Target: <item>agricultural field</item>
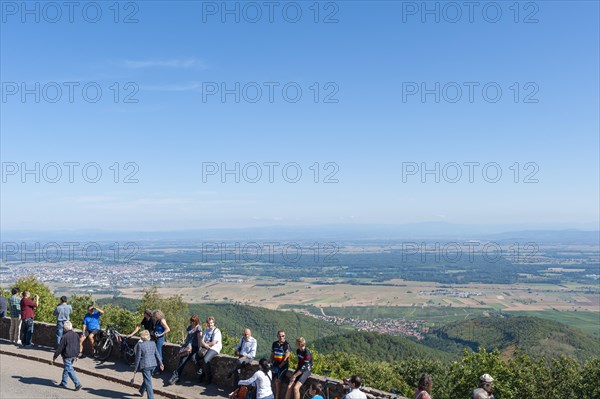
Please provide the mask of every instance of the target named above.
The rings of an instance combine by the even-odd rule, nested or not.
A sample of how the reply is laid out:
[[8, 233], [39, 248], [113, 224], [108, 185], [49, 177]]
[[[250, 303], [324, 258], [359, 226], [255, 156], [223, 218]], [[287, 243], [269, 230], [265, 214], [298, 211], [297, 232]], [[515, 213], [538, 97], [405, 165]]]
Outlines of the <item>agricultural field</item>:
[[[462, 320], [497, 312], [511, 312], [515, 314], [533, 315], [575, 325], [593, 333], [599, 328], [598, 295], [591, 286], [574, 284], [564, 285], [474, 284], [456, 285], [398, 280], [392, 280], [384, 284], [365, 283], [361, 284], [345, 284], [334, 280], [306, 279], [299, 281], [273, 280], [240, 277], [211, 282], [174, 282], [167, 286], [159, 287], [159, 291], [165, 295], [180, 294], [185, 301], [192, 303], [237, 303], [273, 309], [303, 311], [318, 316], [332, 316], [370, 320], [380, 318], [403, 318], [411, 320], [424, 320], [431, 325]], [[123, 297], [138, 298], [141, 290], [130, 288], [122, 290]]]

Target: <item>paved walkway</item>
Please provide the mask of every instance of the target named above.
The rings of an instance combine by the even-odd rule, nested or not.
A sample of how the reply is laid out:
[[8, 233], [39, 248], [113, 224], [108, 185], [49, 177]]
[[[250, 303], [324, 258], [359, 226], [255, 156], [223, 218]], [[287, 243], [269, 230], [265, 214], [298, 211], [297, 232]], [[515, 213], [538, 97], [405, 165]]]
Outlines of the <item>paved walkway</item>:
[[[0, 375], [2, 379], [2, 389], [0, 393], [2, 398], [35, 397], [30, 395], [25, 385], [39, 385], [43, 387], [41, 392], [55, 392], [47, 388], [52, 387], [52, 380], [59, 381], [61, 377], [62, 369], [61, 357], [57, 358], [57, 365], [51, 367], [49, 363], [53, 355], [54, 349], [38, 346], [26, 349], [16, 346], [5, 340], [0, 340]], [[135, 388], [131, 386], [130, 381], [133, 375], [133, 366], [128, 366], [123, 361], [115, 363], [110, 360], [99, 362], [91, 358], [87, 357], [76, 361], [75, 368], [84, 387], [90, 387], [87, 391], [83, 389], [77, 393], [73, 391], [73, 396], [69, 396], [67, 390], [56, 388], [61, 391], [55, 396], [47, 394], [38, 397], [43, 398], [66, 397], [64, 398], [88, 398], [95, 397], [118, 398], [129, 398], [134, 396], [142, 379], [141, 373], [137, 372]], [[154, 378], [153, 385], [156, 397], [187, 399], [212, 398], [226, 398], [231, 391], [212, 385], [207, 387], [191, 381], [180, 381], [178, 385], [170, 386], [165, 385], [171, 373], [163, 373], [158, 378]], [[15, 378], [22, 386], [22, 395], [16, 396], [4, 392], [5, 380], [12, 381]], [[10, 384], [9, 389], [20, 389], [18, 385]], [[21, 363], [32, 366], [21, 366]], [[23, 357], [28, 362], [22, 362]], [[53, 376], [51, 380], [47, 378]]]
[[[69, 380], [69, 389], [64, 389], [55, 385], [60, 382], [62, 371], [57, 367], [47, 367], [36, 361], [14, 357], [4, 354], [0, 354], [0, 398], [13, 399], [19, 398], [36, 399], [88, 399], [101, 397], [106, 398], [131, 399], [135, 398], [136, 389], [130, 386], [126, 387], [120, 384], [93, 377], [79, 372], [78, 377], [83, 387], [80, 391], [75, 391], [73, 383]], [[155, 399], [164, 399], [164, 396], [156, 395]]]

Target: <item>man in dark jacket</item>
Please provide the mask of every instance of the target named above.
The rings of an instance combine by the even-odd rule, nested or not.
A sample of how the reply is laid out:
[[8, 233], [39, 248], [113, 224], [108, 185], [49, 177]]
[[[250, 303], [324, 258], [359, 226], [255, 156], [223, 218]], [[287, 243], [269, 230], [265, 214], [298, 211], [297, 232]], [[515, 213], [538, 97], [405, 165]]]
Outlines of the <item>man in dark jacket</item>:
[[79, 335], [73, 331], [72, 324], [70, 321], [64, 322], [64, 333], [52, 359], [51, 364], [54, 364], [54, 360], [60, 355], [62, 356], [64, 366], [62, 380], [59, 386], [67, 388], [69, 376], [75, 385], [75, 389], [76, 391], [80, 390], [82, 386], [75, 373], [73, 366], [74, 363], [77, 359], [79, 352], [79, 341], [80, 343]]

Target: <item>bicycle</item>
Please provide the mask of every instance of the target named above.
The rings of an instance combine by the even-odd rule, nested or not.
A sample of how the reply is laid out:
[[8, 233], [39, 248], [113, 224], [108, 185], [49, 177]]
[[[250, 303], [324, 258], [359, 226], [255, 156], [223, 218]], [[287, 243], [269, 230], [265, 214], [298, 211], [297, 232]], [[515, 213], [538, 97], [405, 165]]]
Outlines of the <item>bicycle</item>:
[[94, 355], [98, 360], [103, 361], [109, 358], [115, 345], [119, 348], [121, 355], [129, 365], [133, 365], [135, 361], [135, 353], [134, 348], [129, 345], [127, 336], [121, 334], [116, 330], [116, 326], [109, 324], [106, 329], [102, 334], [101, 338], [97, 340], [94, 350]]
[[[323, 396], [323, 399], [339, 399], [339, 397], [331, 397], [331, 387], [340, 385], [340, 383], [334, 380], [328, 378], [331, 370], [324, 369], [320, 372], [325, 376], [325, 380], [320, 389], [317, 390], [317, 395]], [[305, 391], [301, 399], [311, 399], [312, 397], [310, 393], [310, 385]]]

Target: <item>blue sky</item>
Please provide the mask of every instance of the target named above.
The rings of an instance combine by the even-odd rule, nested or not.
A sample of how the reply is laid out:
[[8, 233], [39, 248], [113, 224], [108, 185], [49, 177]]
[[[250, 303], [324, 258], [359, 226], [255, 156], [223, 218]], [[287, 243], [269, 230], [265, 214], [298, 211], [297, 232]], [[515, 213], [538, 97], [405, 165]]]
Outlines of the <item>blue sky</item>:
[[[95, 18], [96, 5], [103, 12], [97, 23], [89, 23], [81, 12], [87, 1], [74, 10], [72, 24], [64, 7], [60, 18], [39, 2], [39, 23], [33, 14], [23, 14], [21, 2], [2, 2], [1, 34], [1, 149], [3, 176], [1, 197], [2, 229], [90, 229], [145, 230], [336, 224], [396, 224], [435, 221], [472, 224], [597, 226], [599, 218], [599, 10], [597, 1], [560, 1], [520, 2], [518, 17], [512, 2], [480, 2], [470, 23], [466, 7], [457, 23], [446, 2], [427, 2], [441, 11], [439, 24], [430, 13], [421, 21], [422, 2], [346, 1], [319, 3], [318, 23], [314, 23], [314, 2], [275, 2], [274, 23], [269, 22], [267, 7], [256, 24], [249, 21], [255, 15], [246, 3], [227, 2], [229, 8], [240, 7], [239, 23], [231, 13], [222, 22], [222, 2], [178, 1], [121, 2], [118, 17], [112, 2], [97, 2], [87, 7], [87, 20]], [[203, 163], [234, 168], [236, 161], [241, 168], [253, 162], [262, 166], [263, 177], [255, 184], [227, 175], [224, 184], [219, 174], [202, 177]], [[433, 169], [436, 162], [450, 174], [436, 183], [433, 175], [402, 175], [408, 164]], [[303, 174], [298, 183], [290, 183], [281, 176], [281, 166], [292, 162]], [[81, 166], [92, 163], [101, 169], [103, 178], [92, 184], [82, 177]], [[440, 100], [405, 93], [410, 88], [433, 87], [440, 84]], [[80, 88], [86, 85], [102, 88], [102, 97], [96, 103], [86, 101]], [[480, 170], [486, 163], [503, 172], [498, 182], [488, 183]], [[232, 90], [240, 84], [240, 102], [231, 94], [220, 100], [221, 83]], [[288, 84], [290, 101], [299, 86], [303, 93], [297, 102], [286, 101], [281, 89]], [[40, 163], [40, 183], [33, 174], [21, 176], [22, 165], [33, 170]], [[39, 104], [32, 93], [21, 98], [22, 85], [33, 90], [39, 82]], [[266, 162], [277, 162], [273, 183], [268, 181]], [[62, 178], [51, 184], [54, 163], [61, 165]], [[478, 162], [472, 183], [468, 180], [467, 162]], [[461, 165], [462, 178], [452, 184], [453, 166]], [[69, 182], [67, 162], [76, 162], [74, 181]], [[70, 103], [65, 82], [73, 82], [74, 98]], [[463, 89], [461, 100], [451, 103], [457, 85]], [[123, 183], [125, 176], [134, 170], [137, 183]], [[337, 183], [323, 183], [325, 176], [334, 170]], [[263, 88], [261, 99], [252, 104], [256, 86]], [[467, 82], [475, 87], [473, 102], [469, 102]], [[303, 10], [299, 22], [290, 23], [296, 9]], [[487, 84], [493, 89], [485, 99], [480, 89]], [[54, 103], [56, 85], [62, 87], [62, 97]], [[492, 102], [495, 88], [500, 87], [503, 96]], [[502, 13], [495, 24], [488, 21], [495, 18], [496, 4]], [[272, 103], [268, 98], [268, 84], [275, 88]], [[523, 182], [531, 172], [538, 183]], [[315, 161], [321, 171], [315, 184]], [[115, 184], [115, 162], [121, 171]], [[515, 184], [515, 162], [521, 171]], [[219, 93], [210, 96], [206, 90], [218, 88]], [[337, 23], [323, 23], [328, 14]], [[138, 21], [124, 24], [127, 15]], [[138, 102], [124, 103], [126, 95]]]

